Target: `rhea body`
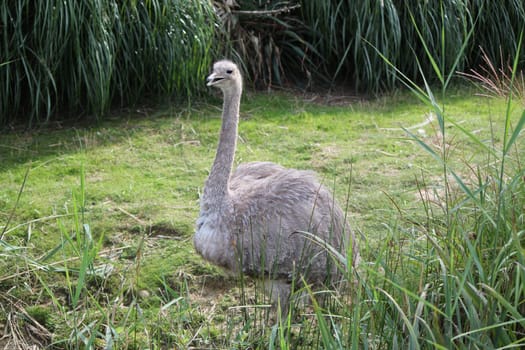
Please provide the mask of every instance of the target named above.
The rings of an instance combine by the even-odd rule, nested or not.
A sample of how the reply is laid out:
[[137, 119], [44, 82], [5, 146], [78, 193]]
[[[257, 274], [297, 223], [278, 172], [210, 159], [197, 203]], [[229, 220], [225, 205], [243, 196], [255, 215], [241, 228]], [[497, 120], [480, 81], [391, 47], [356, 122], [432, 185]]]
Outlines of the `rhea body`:
[[270, 162], [254, 162], [241, 164], [232, 172], [237, 141], [240, 103], [242, 91], [242, 76], [236, 65], [227, 59], [215, 63], [211, 74], [207, 79], [207, 85], [220, 88], [223, 94], [223, 105], [222, 122], [217, 152], [200, 200], [200, 215], [197, 222], [194, 244], [197, 252], [210, 262], [236, 272], [241, 272], [258, 277], [267, 277], [273, 280], [289, 281], [296, 276], [305, 276], [308, 282], [322, 282], [330, 274], [336, 272], [326, 250], [298, 231], [310, 232], [342, 253], [351, 243], [354, 263], [359, 259], [355, 238], [346, 222], [343, 212], [330, 193], [317, 179], [314, 172], [286, 168]]

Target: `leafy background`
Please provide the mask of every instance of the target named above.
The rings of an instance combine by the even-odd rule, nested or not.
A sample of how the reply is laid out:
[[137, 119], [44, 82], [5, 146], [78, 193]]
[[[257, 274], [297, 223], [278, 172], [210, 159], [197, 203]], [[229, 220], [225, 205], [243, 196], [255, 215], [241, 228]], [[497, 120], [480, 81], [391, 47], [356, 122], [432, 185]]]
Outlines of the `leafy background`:
[[[492, 63], [504, 64], [516, 54], [517, 38], [525, 22], [525, 6], [522, 1], [458, 0], [427, 1], [361, 0], [294, 1], [228, 0], [203, 1], [163, 0], [133, 1], [98, 0], [77, 1], [31, 0], [4, 1], [0, 5], [0, 125], [4, 127], [15, 124], [31, 126], [68, 117], [103, 117], [111, 108], [155, 101], [186, 101], [203, 93], [202, 81], [213, 59], [231, 57], [242, 66], [249, 83], [257, 89], [291, 85], [302, 89], [329, 88], [337, 85], [368, 94], [396, 88], [397, 68], [411, 80], [418, 81], [421, 75], [432, 78], [435, 71], [430, 61], [421, 59], [429, 52], [441, 66], [443, 73], [453, 67], [465, 71], [476, 69], [482, 61], [484, 51]], [[525, 57], [523, 52], [520, 57], [521, 66]]]

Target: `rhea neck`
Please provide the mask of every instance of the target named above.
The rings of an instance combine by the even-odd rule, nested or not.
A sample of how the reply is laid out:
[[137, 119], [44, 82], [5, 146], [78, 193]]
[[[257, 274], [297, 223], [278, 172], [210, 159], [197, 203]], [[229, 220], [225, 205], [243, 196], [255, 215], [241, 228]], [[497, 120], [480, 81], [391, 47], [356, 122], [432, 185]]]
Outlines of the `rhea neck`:
[[204, 200], [207, 202], [212, 202], [216, 203], [222, 200], [227, 200], [229, 197], [229, 181], [233, 165], [235, 153], [238, 128], [239, 110], [242, 88], [242, 84], [233, 84], [223, 89], [223, 106], [222, 121], [217, 152], [204, 191]]

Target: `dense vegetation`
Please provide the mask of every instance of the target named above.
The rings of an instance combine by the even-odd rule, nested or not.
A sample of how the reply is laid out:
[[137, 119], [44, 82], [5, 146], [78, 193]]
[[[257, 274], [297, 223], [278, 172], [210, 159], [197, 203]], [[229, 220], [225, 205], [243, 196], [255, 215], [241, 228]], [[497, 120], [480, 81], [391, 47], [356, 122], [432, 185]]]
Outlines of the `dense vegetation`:
[[0, 53], [0, 79], [1, 83], [0, 102], [0, 125], [15, 121], [30, 125], [60, 117], [56, 112], [77, 115], [101, 115], [115, 104], [125, 106], [141, 100], [178, 96], [185, 97], [198, 93], [202, 88], [201, 78], [208, 69], [212, 58], [211, 50], [214, 38], [214, 12], [210, 2], [203, 1], [167, 0], [138, 1], [90, 0], [84, 1], [21, 0], [17, 1], [3, 1], [0, 5], [1, 36]]
[[0, 126], [14, 123], [30, 125], [67, 115], [103, 115], [111, 106], [127, 106], [132, 103], [178, 97], [183, 99], [200, 93], [204, 76], [212, 60], [219, 56], [233, 57], [241, 63], [249, 79], [258, 86], [292, 83], [303, 88], [337, 82], [369, 93], [394, 87], [398, 74], [386, 60], [416, 82], [421, 73], [432, 78], [434, 70], [431, 62], [422, 58], [427, 50], [441, 64], [440, 71], [448, 71], [452, 66], [467, 71], [481, 63], [483, 48], [491, 62], [504, 65], [515, 56], [518, 36], [525, 22], [525, 6], [522, 1], [509, 0], [499, 1], [484, 0], [402, 1], [391, 0], [355, 1], [332, 0], [322, 1], [303, 0], [287, 1], [201, 1], [161, 0], [139, 1], [90, 0], [86, 1], [19, 0], [0, 3]]
[[[93, 126], [26, 132], [11, 132], [0, 140], [0, 347], [8, 349], [170, 349], [174, 348], [333, 349], [506, 349], [525, 347], [525, 84], [519, 68], [523, 67], [523, 5], [521, 1], [289, 1], [238, 1], [240, 8], [229, 8], [229, 1], [129, 1], [44, 2], [22, 1], [1, 3], [2, 39], [8, 50], [2, 51], [0, 105], [4, 126], [16, 121], [32, 125], [66, 112], [102, 115], [113, 105], [128, 105], [144, 98], [193, 97], [202, 89], [201, 80], [214, 56], [230, 55], [243, 64], [251, 83], [262, 86], [291, 82], [307, 85], [346, 82], [370, 92], [403, 83], [413, 94], [398, 93], [371, 100], [323, 99], [316, 95], [249, 94], [242, 104], [238, 161], [271, 160], [290, 167], [315, 169], [334, 189], [360, 239], [363, 262], [356, 270], [346, 269], [348, 254], [333, 254], [350, 283], [338, 289], [298, 290], [297, 295], [306, 294], [311, 304], [294, 304], [287, 315], [276, 315], [261, 292], [261, 282], [241, 276], [229, 277], [195, 255], [191, 240], [199, 195], [213, 157], [220, 120], [217, 109], [193, 104], [192, 108], [127, 112]], [[450, 85], [457, 71], [479, 83], [475, 90]]]

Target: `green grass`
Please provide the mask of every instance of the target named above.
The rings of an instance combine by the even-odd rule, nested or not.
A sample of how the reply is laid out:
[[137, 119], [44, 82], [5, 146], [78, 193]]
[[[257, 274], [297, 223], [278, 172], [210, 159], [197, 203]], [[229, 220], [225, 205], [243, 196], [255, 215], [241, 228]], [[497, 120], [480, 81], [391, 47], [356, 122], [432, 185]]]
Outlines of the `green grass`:
[[[478, 97], [472, 88], [459, 87], [449, 90], [443, 101], [447, 115], [445, 140], [436, 117], [426, 123], [432, 110], [407, 93], [398, 93], [371, 100], [337, 99], [316, 103], [308, 96], [281, 93], [245, 95], [241, 109], [237, 161], [269, 160], [295, 168], [314, 169], [335, 192], [340, 203], [348, 203], [349, 221], [360, 234], [365, 265], [354, 291], [332, 298], [332, 306], [298, 307], [300, 317], [288, 327], [276, 327], [258, 290], [259, 282], [250, 280], [243, 284], [203, 261], [192, 249], [193, 224], [198, 214], [198, 198], [214, 156], [220, 122], [219, 100], [187, 109], [169, 107], [119, 115], [93, 126], [75, 126], [3, 135], [0, 144], [0, 326], [20, 348], [32, 344], [53, 344], [57, 348], [75, 349], [93, 346], [112, 348], [185, 348], [189, 346], [217, 348], [269, 348], [280, 343], [281, 348], [353, 347], [390, 348], [394, 345], [427, 348], [421, 334], [441, 324], [450, 328], [462, 316], [453, 309], [459, 302], [473, 301], [464, 311], [472, 313], [482, 311], [484, 299], [501, 306], [500, 312], [513, 315], [517, 331], [523, 332], [523, 269], [519, 258], [508, 273], [514, 284], [492, 292], [488, 279], [477, 279], [486, 267], [484, 259], [497, 253], [481, 250], [479, 229], [490, 221], [479, 206], [463, 201], [462, 190], [451, 181], [443, 185], [443, 166], [428, 153], [446, 151], [447, 165], [471, 187], [481, 183], [480, 201], [498, 201], [490, 196], [492, 170], [500, 164], [486, 149], [498, 149], [506, 142], [505, 127], [515, 127], [524, 107], [512, 104], [508, 114], [505, 99]], [[515, 192], [515, 203], [523, 205], [522, 161], [523, 141], [519, 137], [509, 150], [506, 176], [515, 176]], [[465, 262], [446, 237], [463, 242], [460, 235], [470, 233], [458, 229], [455, 236], [440, 230], [461, 215], [474, 238]], [[474, 339], [477, 345], [487, 340], [473, 326], [465, 329], [443, 328], [444, 339], [436, 338], [433, 343], [443, 347], [452, 339]], [[510, 232], [515, 232], [514, 245], [523, 242], [523, 210], [504, 207]], [[472, 280], [480, 283], [458, 291], [466, 293], [465, 299], [450, 295], [446, 288]], [[484, 314], [472, 314], [481, 328], [502, 323], [501, 319], [486, 320]], [[27, 336], [34, 325], [42, 326], [33, 338]], [[448, 309], [440, 309], [442, 295], [452, 298], [444, 303]], [[504, 336], [492, 346], [504, 346]], [[444, 211], [443, 202], [456, 205]], [[514, 297], [505, 307], [504, 298]], [[243, 299], [249, 307], [238, 307]], [[496, 248], [506, 243], [494, 241]], [[450, 277], [438, 278], [450, 271]]]

